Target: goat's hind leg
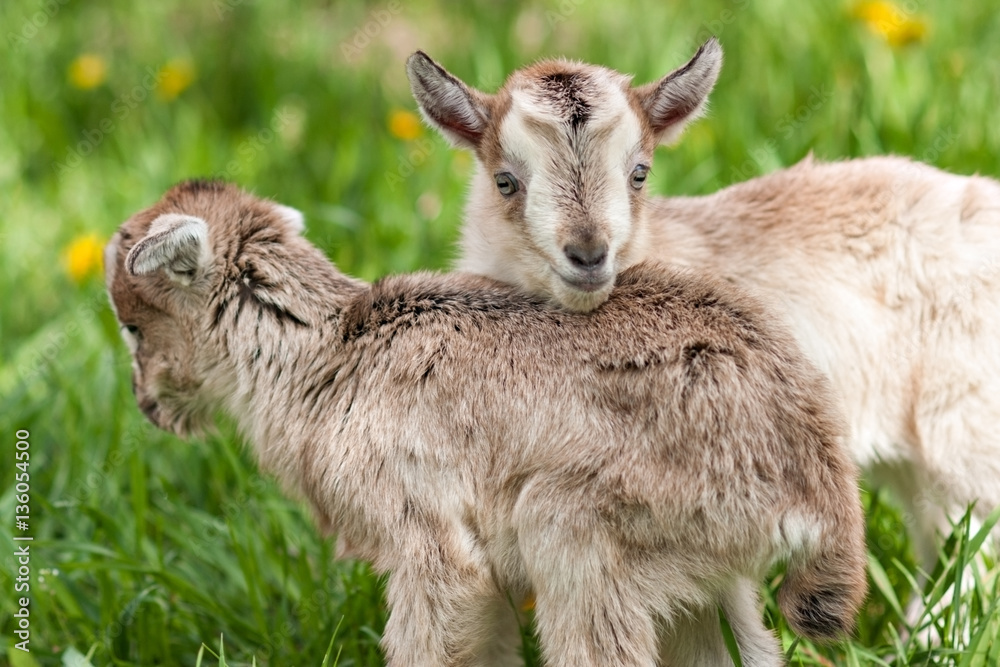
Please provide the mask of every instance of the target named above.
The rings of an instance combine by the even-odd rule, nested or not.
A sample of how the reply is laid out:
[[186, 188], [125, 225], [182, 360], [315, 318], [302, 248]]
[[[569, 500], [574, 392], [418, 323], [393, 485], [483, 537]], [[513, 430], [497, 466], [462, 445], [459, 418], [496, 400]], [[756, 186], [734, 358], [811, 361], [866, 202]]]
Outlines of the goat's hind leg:
[[545, 664], [551, 667], [655, 667], [657, 660], [656, 628], [648, 601], [644, 599], [640, 585], [634, 580], [627, 553], [615, 540], [597, 512], [587, 507], [586, 498], [568, 504], [574, 512], [549, 511], [551, 498], [523, 499], [518, 508], [518, 539], [528, 575], [536, 594], [535, 618]]
[[724, 591], [721, 597], [721, 604], [734, 635], [745, 667], [778, 667], [785, 664], [779, 641], [775, 634], [767, 629], [763, 621], [763, 612], [757, 583], [748, 579], [742, 578], [736, 581], [733, 586]]
[[389, 667], [512, 667], [524, 665], [519, 655], [520, 633], [515, 612], [505, 596], [498, 588], [487, 570], [473, 567], [466, 561], [461, 568], [442, 562], [429, 564], [416, 557], [413, 562], [393, 572], [389, 578], [387, 594], [391, 610], [382, 641]]
[[536, 587], [535, 619], [545, 663], [550, 667], [652, 667], [656, 665], [656, 634], [651, 612], [629, 584], [613, 577], [597, 562], [583, 562], [578, 558], [567, 557], [562, 561], [566, 571], [560, 580], [539, 577], [536, 569], [531, 575]]

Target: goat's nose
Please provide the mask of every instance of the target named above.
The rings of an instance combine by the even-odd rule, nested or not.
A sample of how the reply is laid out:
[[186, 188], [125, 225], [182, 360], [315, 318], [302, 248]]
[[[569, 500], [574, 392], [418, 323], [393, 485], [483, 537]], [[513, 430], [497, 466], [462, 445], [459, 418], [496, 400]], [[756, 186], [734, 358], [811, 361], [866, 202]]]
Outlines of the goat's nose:
[[600, 268], [607, 258], [607, 244], [603, 243], [597, 243], [595, 244], [567, 244], [564, 248], [564, 252], [566, 256], [573, 265], [578, 268], [588, 270], [594, 270]]

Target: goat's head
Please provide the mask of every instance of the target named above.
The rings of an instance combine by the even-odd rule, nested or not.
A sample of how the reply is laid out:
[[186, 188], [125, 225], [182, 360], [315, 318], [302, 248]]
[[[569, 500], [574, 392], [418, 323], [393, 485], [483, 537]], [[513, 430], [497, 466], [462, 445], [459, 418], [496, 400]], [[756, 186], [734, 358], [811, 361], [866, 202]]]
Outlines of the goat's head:
[[235, 187], [218, 182], [192, 181], [171, 188], [157, 204], [132, 216], [119, 229], [105, 248], [105, 278], [110, 300], [132, 358], [133, 389], [140, 408], [156, 426], [182, 435], [203, 428], [219, 407], [235, 393], [236, 363], [230, 356], [225, 336], [234, 334], [232, 324], [242, 310], [244, 318], [257, 317], [250, 305], [244, 310], [245, 301], [280, 303], [292, 297], [280, 292], [282, 242], [297, 236], [302, 227], [302, 215], [293, 209], [248, 195]]
[[617, 273], [642, 255], [645, 230], [645, 183], [656, 144], [675, 141], [686, 123], [699, 116], [721, 68], [722, 49], [714, 38], [705, 43], [687, 64], [655, 82], [634, 88], [628, 76], [601, 67], [565, 61], [544, 61], [513, 73], [499, 91], [492, 95], [470, 88], [423, 53], [414, 53], [406, 64], [413, 93], [425, 118], [455, 145], [474, 150], [478, 162], [465, 223], [463, 269], [484, 273], [550, 298], [569, 309], [587, 311], [599, 306], [609, 295]]

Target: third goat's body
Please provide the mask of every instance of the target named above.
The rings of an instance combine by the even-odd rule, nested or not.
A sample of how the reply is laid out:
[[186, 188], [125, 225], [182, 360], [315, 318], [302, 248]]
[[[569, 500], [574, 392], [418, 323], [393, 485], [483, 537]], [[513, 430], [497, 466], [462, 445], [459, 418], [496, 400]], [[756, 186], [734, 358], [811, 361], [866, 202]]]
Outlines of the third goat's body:
[[915, 534], [924, 559], [934, 557], [933, 530], [947, 526], [943, 511], [959, 516], [967, 503], [977, 501], [983, 515], [1000, 504], [1000, 437], [993, 425], [1000, 423], [1000, 184], [991, 179], [956, 176], [901, 158], [871, 158], [833, 163], [805, 160], [797, 166], [701, 197], [651, 199], [648, 210], [650, 238], [647, 255], [713, 272], [766, 297], [769, 307], [789, 325], [803, 350], [829, 376], [849, 421], [851, 448], [857, 461], [890, 485], [920, 523]]

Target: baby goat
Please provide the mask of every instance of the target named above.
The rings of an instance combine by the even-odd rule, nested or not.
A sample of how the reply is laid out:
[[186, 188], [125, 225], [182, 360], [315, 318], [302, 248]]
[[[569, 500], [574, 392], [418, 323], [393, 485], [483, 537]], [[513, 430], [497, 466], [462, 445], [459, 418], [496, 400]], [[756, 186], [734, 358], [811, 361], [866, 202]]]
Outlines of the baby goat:
[[916, 521], [913, 537], [925, 562], [935, 560], [934, 531], [975, 500], [982, 516], [1000, 504], [1000, 294], [1000, 184], [988, 178], [955, 176], [900, 158], [875, 158], [824, 164], [808, 159], [791, 168], [701, 197], [650, 198], [644, 185], [656, 145], [674, 140], [685, 124], [700, 113], [722, 65], [721, 47], [712, 39], [684, 66], [653, 83], [632, 87], [630, 77], [600, 67], [564, 61], [543, 62], [513, 73], [495, 95], [471, 89], [419, 51], [406, 65], [414, 94], [426, 119], [456, 145], [474, 150], [477, 160], [463, 233], [459, 269], [503, 280], [576, 311], [592, 311], [609, 297], [617, 273], [647, 257], [711, 272], [755, 293], [789, 326], [802, 349], [828, 376], [849, 421], [849, 445], [856, 461], [894, 489]]
[[387, 278], [371, 286], [343, 275], [300, 235], [303, 220], [295, 211], [218, 182], [187, 182], [123, 224], [106, 249], [106, 284], [132, 358], [135, 394], [142, 411], [159, 427], [183, 435], [203, 428], [218, 409], [231, 414], [247, 437], [261, 466], [307, 497], [323, 530], [339, 533], [339, 549], [389, 572], [388, 597], [392, 612], [382, 641], [390, 665], [517, 665], [518, 627], [511, 606], [534, 592], [541, 645], [548, 665], [730, 665], [716, 616], [717, 603], [726, 611], [747, 665], [781, 665], [779, 645], [761, 622], [756, 584], [776, 559], [789, 562], [778, 603], [796, 632], [822, 640], [848, 631], [865, 593], [865, 548], [854, 466], [842, 446], [842, 433], [825, 382], [754, 302], [723, 283], [643, 264], [625, 271], [603, 307], [588, 315], [559, 312], [489, 279], [467, 275], [419, 274]]

